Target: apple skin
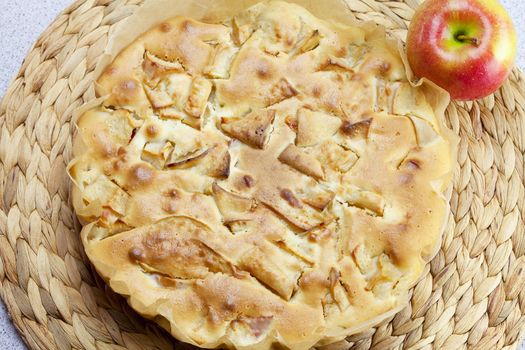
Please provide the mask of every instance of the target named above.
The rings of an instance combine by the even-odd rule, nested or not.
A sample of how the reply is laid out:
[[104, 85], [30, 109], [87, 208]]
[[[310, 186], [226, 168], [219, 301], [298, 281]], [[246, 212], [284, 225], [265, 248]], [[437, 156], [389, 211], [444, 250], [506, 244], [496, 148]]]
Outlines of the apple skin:
[[407, 39], [407, 54], [410, 65], [415, 75], [419, 77], [425, 77], [449, 92], [453, 100], [475, 100], [489, 95], [500, 87], [508, 76], [514, 64], [517, 44], [515, 29], [507, 12], [497, 0], [426, 0], [417, 10], [410, 24]]

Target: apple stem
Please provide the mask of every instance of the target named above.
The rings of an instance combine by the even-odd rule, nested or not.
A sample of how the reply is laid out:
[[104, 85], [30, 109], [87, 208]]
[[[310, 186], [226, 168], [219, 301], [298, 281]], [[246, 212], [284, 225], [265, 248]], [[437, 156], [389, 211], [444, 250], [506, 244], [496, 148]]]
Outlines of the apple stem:
[[477, 38], [471, 37], [464, 35], [459, 35], [455, 38], [458, 40], [462, 42], [468, 42], [477, 47], [481, 44], [479, 39]]

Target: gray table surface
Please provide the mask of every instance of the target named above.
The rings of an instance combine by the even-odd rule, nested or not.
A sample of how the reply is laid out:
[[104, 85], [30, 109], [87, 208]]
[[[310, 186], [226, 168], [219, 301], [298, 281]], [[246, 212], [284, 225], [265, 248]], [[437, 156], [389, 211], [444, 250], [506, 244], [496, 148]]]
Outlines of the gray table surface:
[[[11, 0], [1, 0], [2, 6], [0, 13], [0, 63], [0, 97], [4, 94], [7, 87], [17, 72], [26, 54], [41, 32], [49, 25], [59, 12], [69, 4], [72, 0], [27, 0], [23, 1]], [[0, 301], [0, 349], [19, 350], [24, 350], [25, 346], [16, 332], [5, 309], [4, 304]], [[501, 0], [513, 18], [519, 34], [525, 33], [525, 0]], [[519, 67], [525, 68], [525, 35], [521, 35], [517, 63]], [[523, 344], [520, 350], [525, 350]]]

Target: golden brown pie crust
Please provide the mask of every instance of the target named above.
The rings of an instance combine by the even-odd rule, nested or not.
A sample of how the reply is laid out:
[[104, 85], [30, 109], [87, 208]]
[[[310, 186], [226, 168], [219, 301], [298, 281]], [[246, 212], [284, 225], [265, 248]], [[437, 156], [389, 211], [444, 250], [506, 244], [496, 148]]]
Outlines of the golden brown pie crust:
[[68, 170], [74, 182], [74, 207], [84, 226], [81, 234], [88, 257], [113, 290], [127, 297], [131, 306], [141, 314], [156, 321], [182, 341], [209, 348], [223, 346], [266, 350], [275, 342], [291, 349], [306, 349], [318, 343], [334, 341], [375, 324], [405, 304], [409, 289], [417, 281], [427, 261], [433, 256], [449, 209], [443, 193], [450, 184], [453, 142], [443, 124], [441, 112], [436, 110], [435, 98], [442, 93], [427, 85], [412, 86], [398, 50], [379, 28], [340, 25], [319, 20], [299, 6], [277, 1], [256, 5], [225, 23], [210, 24], [183, 17], [169, 19], [141, 36], [117, 56], [97, 81], [97, 94], [104, 97], [103, 104], [84, 113], [79, 120], [74, 159]]

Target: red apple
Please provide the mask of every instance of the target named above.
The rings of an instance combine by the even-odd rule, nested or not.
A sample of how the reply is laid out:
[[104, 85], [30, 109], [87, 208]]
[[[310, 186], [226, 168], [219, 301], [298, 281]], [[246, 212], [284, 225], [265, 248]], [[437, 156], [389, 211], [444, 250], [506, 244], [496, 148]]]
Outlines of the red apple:
[[407, 50], [408, 60], [415, 75], [426, 78], [448, 91], [453, 99], [464, 100], [471, 100], [485, 97], [499, 88], [508, 76], [513, 66], [516, 54], [516, 33], [509, 15], [497, 0], [426, 0], [417, 10], [410, 24], [407, 40]]

